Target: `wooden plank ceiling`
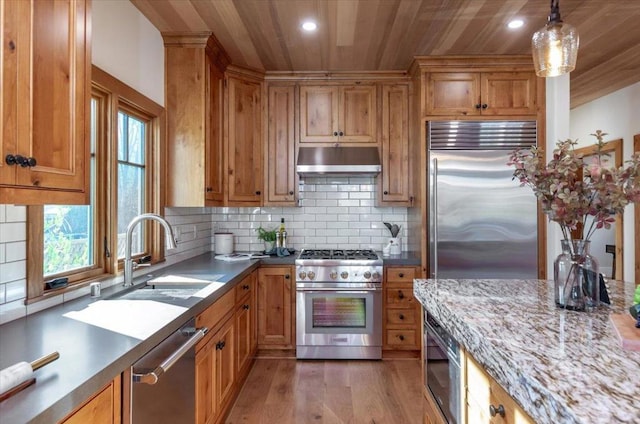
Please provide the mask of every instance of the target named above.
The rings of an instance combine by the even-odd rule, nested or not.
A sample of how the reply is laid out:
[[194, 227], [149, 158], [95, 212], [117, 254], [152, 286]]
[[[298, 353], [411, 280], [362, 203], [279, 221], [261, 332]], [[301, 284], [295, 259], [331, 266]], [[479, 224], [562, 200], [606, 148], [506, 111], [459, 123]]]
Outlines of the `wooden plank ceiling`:
[[[531, 35], [545, 24], [549, 9], [549, 0], [130, 0], [161, 32], [191, 32], [212, 31], [230, 55], [233, 64], [269, 71], [344, 71], [407, 70], [415, 55], [530, 54]], [[571, 108], [640, 81], [640, 0], [561, 0], [560, 7], [563, 20], [577, 27], [580, 37], [580, 45], [576, 70], [571, 73]], [[319, 23], [316, 33], [304, 33], [299, 29], [302, 21], [309, 18]], [[511, 31], [505, 26], [513, 18], [524, 19], [524, 27]]]

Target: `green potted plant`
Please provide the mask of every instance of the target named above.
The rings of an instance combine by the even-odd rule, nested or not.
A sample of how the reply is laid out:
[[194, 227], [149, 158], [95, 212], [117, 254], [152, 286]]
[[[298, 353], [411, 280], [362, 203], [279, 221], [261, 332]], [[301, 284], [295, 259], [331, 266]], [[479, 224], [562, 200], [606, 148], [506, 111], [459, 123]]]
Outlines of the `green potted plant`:
[[258, 232], [258, 239], [264, 241], [264, 248], [265, 252], [269, 252], [273, 250], [275, 242], [276, 242], [277, 234], [275, 229], [271, 230], [266, 230], [261, 226], [255, 230]]

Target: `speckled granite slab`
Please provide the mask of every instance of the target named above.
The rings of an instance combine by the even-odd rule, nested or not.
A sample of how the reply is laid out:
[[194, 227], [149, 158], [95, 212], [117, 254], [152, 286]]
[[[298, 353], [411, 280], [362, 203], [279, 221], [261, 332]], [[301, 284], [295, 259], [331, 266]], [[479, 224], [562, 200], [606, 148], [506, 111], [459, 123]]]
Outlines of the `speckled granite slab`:
[[630, 306], [635, 286], [631, 283], [610, 281], [612, 307], [605, 306], [593, 313], [575, 312], [558, 309], [553, 301], [553, 282], [541, 280], [464, 280], [439, 279], [435, 280], [414, 280], [414, 294], [421, 303], [520, 405], [538, 424], [601, 423], [640, 423], [640, 352], [622, 350], [608, 315], [613, 312], [621, 312]]

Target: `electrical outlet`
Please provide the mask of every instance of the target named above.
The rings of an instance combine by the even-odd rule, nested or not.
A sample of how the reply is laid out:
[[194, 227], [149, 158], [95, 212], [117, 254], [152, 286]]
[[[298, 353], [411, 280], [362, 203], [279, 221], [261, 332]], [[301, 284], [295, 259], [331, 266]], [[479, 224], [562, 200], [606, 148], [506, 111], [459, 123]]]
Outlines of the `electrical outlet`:
[[176, 243], [181, 241], [181, 231], [180, 227], [174, 227], [173, 230], [174, 235]]

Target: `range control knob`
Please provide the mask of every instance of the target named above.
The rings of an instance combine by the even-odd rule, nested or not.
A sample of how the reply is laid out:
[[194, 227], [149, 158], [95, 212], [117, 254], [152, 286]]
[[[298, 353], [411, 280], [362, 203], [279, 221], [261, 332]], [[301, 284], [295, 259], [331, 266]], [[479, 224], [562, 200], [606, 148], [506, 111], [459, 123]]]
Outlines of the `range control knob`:
[[330, 277], [332, 280], [336, 280], [338, 275], [336, 271], [331, 271], [330, 273]]
[[315, 272], [311, 271], [310, 270], [307, 274], [308, 278], [311, 280], [315, 279]]
[[380, 279], [380, 274], [376, 271], [374, 271], [373, 274], [373, 278], [377, 280]]
[[300, 271], [298, 275], [300, 280], [304, 280], [305, 279], [307, 274], [306, 273], [305, 271]]
[[371, 272], [367, 271], [365, 271], [363, 275], [365, 277], [363, 278], [370, 279], [371, 277]]
[[347, 279], [349, 275], [348, 272], [344, 271], [340, 274], [342, 278], [343, 279]]

